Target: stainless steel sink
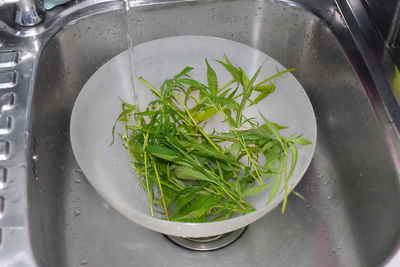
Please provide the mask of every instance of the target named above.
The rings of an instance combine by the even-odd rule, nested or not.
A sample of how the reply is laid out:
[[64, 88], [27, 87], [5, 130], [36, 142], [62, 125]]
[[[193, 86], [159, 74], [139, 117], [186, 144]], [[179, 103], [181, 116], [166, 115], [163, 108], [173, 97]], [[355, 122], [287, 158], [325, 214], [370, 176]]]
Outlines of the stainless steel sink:
[[18, 75], [15, 87], [1, 89], [2, 118], [11, 117], [10, 132], [0, 132], [0, 177], [7, 178], [0, 190], [0, 239], [0, 266], [38, 266], [49, 267], [92, 266], [97, 267], [122, 266], [376, 266], [388, 263], [396, 248], [400, 234], [399, 140], [379, 94], [379, 86], [373, 82], [373, 75], [366, 66], [354, 36], [342, 16], [340, 5], [332, 1], [288, 1], [208, 0], [195, 2], [153, 5], [150, 0], [137, 7], [131, 19], [134, 25], [137, 44], [158, 38], [188, 34], [217, 36], [248, 44], [266, 53], [287, 67], [297, 67], [295, 75], [306, 91], [313, 105], [317, 117], [318, 133], [317, 147], [311, 165], [297, 189], [307, 200], [291, 196], [284, 215], [277, 209], [250, 226], [236, 242], [222, 249], [211, 252], [194, 252], [175, 245], [164, 236], [135, 224], [109, 206], [93, 189], [80, 169], [72, 153], [69, 132], [70, 115], [76, 98], [88, 78], [105, 62], [127, 48], [122, 7], [120, 2], [112, 1], [93, 4], [83, 2], [51, 16], [40, 26], [33, 30], [4, 30], [0, 35], [9, 40], [0, 51], [17, 51], [17, 63], [3, 67], [2, 72], [15, 71]]

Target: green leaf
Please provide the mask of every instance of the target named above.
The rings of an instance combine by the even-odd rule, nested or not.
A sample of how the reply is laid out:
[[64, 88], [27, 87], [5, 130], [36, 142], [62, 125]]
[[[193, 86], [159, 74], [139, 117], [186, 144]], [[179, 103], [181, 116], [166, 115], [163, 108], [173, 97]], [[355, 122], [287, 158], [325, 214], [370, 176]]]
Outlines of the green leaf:
[[175, 168], [175, 174], [178, 178], [186, 180], [197, 180], [213, 182], [211, 179], [201, 172], [194, 169], [187, 167], [179, 166]]
[[227, 151], [227, 152], [231, 152], [236, 150], [240, 151], [243, 147], [241, 143], [239, 142], [235, 142], [237, 143], [232, 143], [232, 144]]
[[240, 74], [241, 72], [241, 77], [242, 79], [241, 84], [243, 87], [243, 92], [246, 92], [249, 84], [249, 80], [248, 76], [247, 76], [242, 68], [239, 68]]
[[181, 159], [182, 157], [180, 154], [170, 149], [164, 147], [148, 146], [146, 149], [147, 153], [148, 153], [153, 156], [164, 160], [179, 164], [181, 164], [183, 163]]
[[253, 90], [253, 84], [255, 81], [260, 71], [262, 66], [260, 66], [255, 73], [250, 81], [248, 79], [243, 70], [241, 70], [242, 74], [243, 84], [243, 96], [241, 101], [240, 106], [236, 115], [236, 122], [239, 124], [241, 124], [243, 119], [242, 114], [247, 101], [249, 100], [249, 96], [250, 97]]
[[205, 196], [199, 197], [195, 202], [193, 206], [193, 210], [189, 213], [179, 218], [184, 219], [195, 218], [199, 218], [206, 214], [210, 209], [222, 199], [222, 197], [217, 195], [211, 196], [207, 195]]
[[229, 211], [224, 210], [226, 211], [222, 213], [222, 214], [215, 218], [210, 221], [220, 221], [225, 220], [231, 218], [234, 214], [235, 212], [228, 210]]
[[211, 108], [201, 112], [196, 112], [192, 115], [195, 121], [199, 122], [207, 120], [216, 114], [218, 111], [212, 108]]
[[269, 84], [271, 85], [266, 85], [255, 87], [253, 88], [257, 91], [260, 91], [261, 93], [252, 101], [251, 102], [250, 100], [251, 104], [256, 104], [258, 103], [265, 98], [274, 91], [276, 87], [274, 84]]
[[116, 125], [120, 120], [121, 122], [121, 119], [125, 118], [125, 116], [133, 112], [137, 108], [134, 106], [131, 108], [127, 109], [120, 113], [115, 122], [112, 128], [112, 140], [110, 144], [108, 145], [110, 146], [114, 143], [115, 129]]
[[[270, 203], [277, 193], [279, 189], [282, 177], [280, 176], [282, 175], [278, 175], [275, 180], [274, 182], [274, 186], [271, 191], [267, 202], [266, 204]], [[282, 158], [280, 161], [280, 169], [282, 168], [284, 164], [284, 160]]]
[[224, 66], [226, 70], [230, 73], [237, 83], [242, 83], [242, 74], [240, 70], [232, 65], [226, 57], [227, 63], [222, 62], [217, 60], [217, 62]]
[[203, 89], [200, 87], [192, 86], [191, 85], [185, 93], [185, 97], [184, 101], [186, 105], [187, 104], [188, 99], [192, 92], [193, 93], [195, 91], [200, 91]]
[[270, 149], [277, 144], [277, 141], [273, 140], [266, 142], [262, 147], [260, 150], [260, 153], [264, 153], [268, 150]]
[[291, 139], [291, 141], [299, 145], [308, 145], [313, 143], [308, 140], [304, 138], [300, 138], [299, 137]]
[[249, 188], [242, 193], [242, 196], [246, 197], [247, 196], [251, 196], [256, 195], [264, 191], [269, 187], [271, 186], [271, 183], [267, 184], [259, 185], [257, 185]]
[[198, 104], [189, 110], [191, 114], [194, 114], [200, 111], [204, 106], [203, 104]]
[[228, 97], [229, 99], [233, 99], [236, 98], [236, 94], [239, 88], [239, 84], [231, 93]]
[[223, 108], [226, 107], [231, 110], [235, 111], [239, 110], [240, 107], [238, 103], [234, 100], [230, 98], [225, 97], [221, 97], [219, 95], [216, 99], [217, 104], [220, 104]]
[[178, 217], [179, 217], [181, 209], [186, 205], [192, 201], [193, 199], [197, 197], [195, 194], [190, 194], [190, 193], [179, 197], [179, 198], [175, 200], [176, 206], [172, 215], [171, 214], [171, 218]]
[[258, 169], [263, 178], [269, 178], [274, 177], [281, 174], [280, 170], [279, 170], [275, 168], [267, 168], [264, 166], [259, 166]]
[[258, 86], [267, 82], [273, 79], [283, 75], [283, 74], [297, 70], [294, 68], [290, 68], [292, 69], [286, 69], [288, 70], [281, 71], [274, 75], [264, 80], [255, 86]]
[[295, 168], [297, 161], [298, 155], [298, 151], [296, 147], [291, 143], [289, 143], [289, 147], [292, 153], [292, 159], [291, 166], [289, 174], [289, 177], [291, 177]]
[[141, 112], [137, 112], [135, 113], [137, 117], [138, 116], [155, 116], [156, 113], [153, 111], [148, 110]]
[[203, 84], [199, 82], [188, 78], [183, 78], [185, 79], [179, 79], [178, 82], [189, 85], [190, 86], [196, 87], [204, 89], [208, 89], [206, 88], [208, 87]]
[[207, 67], [207, 78], [209, 90], [212, 97], [216, 97], [218, 92], [218, 81], [217, 76], [215, 72], [210, 66], [207, 60], [208, 59], [205, 59]]
[[266, 126], [268, 130], [272, 132], [281, 145], [284, 151], [286, 151], [286, 147], [284, 143], [280, 134], [279, 135], [278, 126], [277, 128], [276, 124], [272, 123], [269, 121], [259, 112], [259, 113], [264, 121]]
[[305, 196], [303, 196], [299, 193], [294, 190], [292, 190], [292, 193], [304, 201], [305, 201], [307, 200], [303, 197]]
[[174, 80], [176, 80], [182, 77], [183, 76], [184, 76], [194, 68], [190, 67], [185, 67], [180, 73], [174, 76]]
[[196, 196], [195, 200], [191, 202], [195, 202], [184, 206], [180, 211], [179, 217], [178, 215], [176, 218], [176, 219], [183, 220], [193, 219], [201, 217], [200, 212], [200, 210], [203, 204], [209, 197], [207, 196]]
[[173, 150], [163, 146], [158, 146], [148, 145], [146, 148], [147, 153], [151, 154], [152, 155], [167, 155], [180, 156], [180, 154]]
[[274, 145], [273, 148], [268, 151], [269, 152], [264, 153], [266, 160], [266, 162], [264, 166], [266, 168], [272, 168], [279, 159], [280, 159], [283, 152], [283, 150], [281, 146], [280, 145]]

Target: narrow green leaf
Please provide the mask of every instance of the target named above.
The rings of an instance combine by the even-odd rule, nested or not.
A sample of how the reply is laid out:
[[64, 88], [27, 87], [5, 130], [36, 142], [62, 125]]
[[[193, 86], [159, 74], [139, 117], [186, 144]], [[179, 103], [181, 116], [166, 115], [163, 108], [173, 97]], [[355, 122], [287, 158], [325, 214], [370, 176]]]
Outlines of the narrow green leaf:
[[[271, 191], [267, 202], [266, 204], [270, 203], [277, 193], [279, 189], [282, 177], [280, 176], [282, 175], [278, 175], [275, 180], [274, 182], [274, 186]], [[280, 164], [280, 169], [282, 169], [284, 164], [283, 165], [283, 160], [281, 157]]]
[[[251, 100], [251, 104], [256, 104], [258, 103], [265, 98], [275, 90], [275, 85], [271, 84], [269, 85], [260, 86], [257, 88], [256, 86], [254, 89], [261, 92], [252, 102]], [[262, 91], [261, 88], [261, 87], [263, 87]]]
[[112, 128], [112, 140], [110, 144], [108, 145], [110, 146], [114, 143], [115, 137], [114, 139], [115, 133], [115, 128], [117, 123], [123, 118], [127, 115], [133, 112], [137, 108], [128, 108], [130, 109], [122, 110], [124, 111], [120, 113], [115, 122]]
[[211, 108], [201, 112], [197, 112], [192, 115], [194, 119], [198, 122], [204, 121], [207, 120], [216, 114], [218, 111], [214, 109]]
[[190, 215], [197, 217], [200, 217], [204, 215], [209, 212], [210, 209], [214, 207], [220, 200], [221, 202], [222, 197], [217, 195], [211, 196], [207, 195], [200, 199], [195, 202], [194, 206], [196, 209], [197, 210]]
[[222, 214], [215, 218], [210, 221], [220, 221], [225, 220], [231, 218], [234, 214], [235, 212], [229, 210], [229, 211], [224, 210], [226, 211], [222, 213]]
[[291, 166], [289, 174], [289, 177], [291, 177], [295, 168], [297, 161], [298, 155], [298, 151], [296, 147], [291, 143], [289, 143], [289, 147], [292, 153], [292, 159]]
[[269, 187], [271, 186], [271, 183], [267, 183], [269, 184], [258, 185], [251, 187], [246, 190], [242, 193], [242, 196], [246, 197], [247, 196], [253, 196], [258, 194], [264, 191]]
[[298, 138], [300, 137], [291, 139], [294, 143], [301, 145], [308, 145], [313, 143], [308, 140], [304, 138]]
[[180, 214], [181, 209], [186, 205], [192, 201], [197, 196], [194, 194], [186, 194], [182, 196], [175, 200], [176, 206], [171, 216], [171, 220], [172, 219], [179, 216]]
[[150, 145], [146, 147], [147, 154], [148, 153], [154, 155], [165, 155], [180, 156], [180, 154], [173, 150], [165, 147], [163, 146], [156, 146]]
[[194, 68], [190, 67], [185, 67], [180, 73], [174, 76], [174, 80], [176, 80], [182, 77], [183, 76], [184, 76]]
[[223, 109], [224, 108], [227, 108], [234, 111], [238, 111], [240, 107], [238, 103], [234, 100], [230, 98], [225, 97], [221, 97], [219, 95], [216, 99], [217, 104], [221, 105]]
[[294, 68], [290, 68], [292, 69], [286, 69], [288, 70], [281, 71], [274, 75], [264, 80], [256, 85], [257, 86], [261, 85], [273, 79], [283, 75], [283, 74], [297, 70]]
[[260, 153], [264, 153], [268, 150], [272, 148], [273, 146], [277, 144], [277, 141], [273, 140], [271, 140], [267, 142], [262, 146], [262, 148], [260, 149]]
[[188, 100], [188, 99], [191, 94], [195, 91], [201, 91], [202, 89], [200, 87], [190, 86], [185, 93], [185, 97], [184, 101], [186, 105]]
[[201, 172], [188, 167], [179, 166], [175, 168], [175, 174], [178, 178], [186, 180], [199, 180], [213, 182], [211, 179]]
[[212, 97], [216, 97], [218, 92], [218, 81], [217, 76], [215, 72], [211, 67], [208, 62], [206, 58], [205, 60], [207, 67], [207, 78], [209, 90]]
[[225, 68], [232, 76], [238, 83], [242, 83], [242, 75], [240, 70], [235, 67], [228, 61], [230, 63], [226, 63], [217, 60], [217, 62], [224, 66]]
[[303, 197], [305, 196], [303, 196], [301, 194], [294, 190], [292, 190], [292, 193], [304, 201], [305, 201], [307, 200]]
[[197, 81], [187, 78], [182, 78], [184, 79], [179, 79], [178, 82], [189, 85], [195, 87], [206, 89], [208, 89], [206, 88], [208, 87], [203, 84]]

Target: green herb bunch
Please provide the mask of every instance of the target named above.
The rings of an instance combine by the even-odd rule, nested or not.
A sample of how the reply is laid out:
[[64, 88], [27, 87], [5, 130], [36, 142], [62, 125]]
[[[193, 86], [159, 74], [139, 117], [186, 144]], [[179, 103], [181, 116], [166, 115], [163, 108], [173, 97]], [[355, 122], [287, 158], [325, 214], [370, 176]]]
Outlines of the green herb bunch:
[[[283, 181], [284, 185], [284, 199], [281, 212], [285, 211], [288, 194], [295, 191], [288, 186], [288, 181], [294, 170], [297, 159], [297, 149], [295, 145], [306, 145], [311, 143], [297, 134], [285, 138], [279, 134], [279, 130], [285, 128], [269, 121], [260, 113], [263, 122], [259, 122], [252, 118], [248, 118], [243, 114], [246, 107], [256, 104], [275, 91], [274, 79], [295, 69], [282, 71], [256, 84], [261, 66], [250, 79], [240, 67], [235, 67], [225, 55], [225, 62], [217, 61], [232, 75], [232, 80], [219, 88], [217, 75], [206, 59], [207, 75], [207, 85], [190, 78], [189, 73], [193, 68], [187, 67], [171, 79], [166, 80], [158, 91], [143, 78], [139, 78], [157, 97], [142, 110], [135, 106], [122, 101], [122, 111], [116, 122], [123, 122], [125, 126], [125, 134], [120, 134], [140, 183], [147, 192], [151, 214], [158, 212], [167, 220], [185, 222], [200, 222], [215, 221], [227, 219], [238, 213], [246, 214], [256, 210], [245, 198], [260, 193], [271, 187], [266, 205], [276, 196]], [[209, 119], [217, 114], [229, 127], [230, 131], [206, 133], [204, 127]], [[291, 166], [288, 166], [288, 157], [291, 156]]]

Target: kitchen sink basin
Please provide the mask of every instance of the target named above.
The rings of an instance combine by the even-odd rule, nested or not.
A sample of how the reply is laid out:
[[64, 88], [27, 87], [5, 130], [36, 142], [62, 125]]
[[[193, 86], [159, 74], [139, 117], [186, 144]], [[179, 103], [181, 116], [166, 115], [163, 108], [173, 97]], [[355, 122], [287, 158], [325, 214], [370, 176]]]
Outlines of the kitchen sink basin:
[[312, 9], [300, 2], [284, 1], [209, 0], [205, 1], [136, 6], [130, 17], [134, 32], [134, 44], [176, 35], [208, 35], [233, 40], [256, 48], [269, 55], [288, 68], [298, 68], [293, 74], [303, 86], [311, 101], [316, 115], [318, 132], [316, 150], [309, 168], [296, 189], [306, 200], [290, 195], [285, 215], [277, 208], [249, 226], [239, 239], [225, 248], [208, 252], [196, 252], [177, 246], [164, 236], [135, 224], [110, 206], [97, 194], [82, 172], [72, 152], [69, 128], [72, 109], [78, 94], [89, 77], [104, 63], [127, 49], [124, 15], [121, 2], [106, 2], [71, 11], [62, 20], [55, 17], [42, 27], [55, 23], [44, 38], [45, 31], [36, 35], [37, 45], [37, 58], [33, 66], [31, 78], [19, 75], [32, 83], [29, 93], [24, 96], [15, 95], [15, 102], [26, 105], [24, 145], [12, 147], [10, 151], [26, 151], [17, 168], [21, 174], [13, 184], [26, 187], [26, 195], [13, 202], [5, 200], [4, 218], [13, 211], [7, 205], [22, 203], [27, 215], [14, 229], [12, 218], [0, 226], [3, 239], [1, 244], [4, 248], [22, 230], [27, 232], [26, 238], [18, 238], [27, 247], [14, 257], [0, 257], [0, 266], [33, 266], [48, 267], [92, 266], [97, 267], [120, 266], [372, 266], [383, 265], [395, 251], [400, 235], [400, 195], [398, 163], [399, 139], [387, 132], [391, 122], [379, 110], [368, 73], [359, 61], [360, 55], [337, 5], [330, 4], [322, 10]]

